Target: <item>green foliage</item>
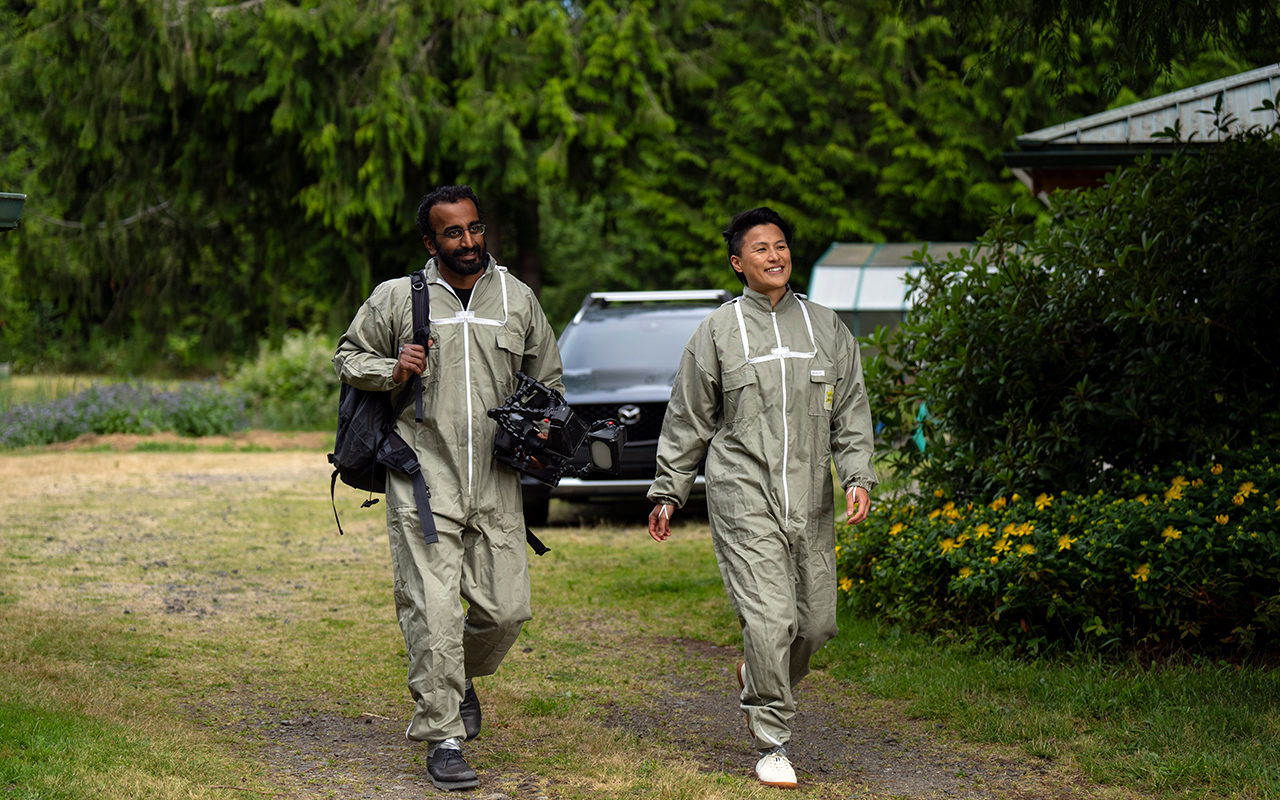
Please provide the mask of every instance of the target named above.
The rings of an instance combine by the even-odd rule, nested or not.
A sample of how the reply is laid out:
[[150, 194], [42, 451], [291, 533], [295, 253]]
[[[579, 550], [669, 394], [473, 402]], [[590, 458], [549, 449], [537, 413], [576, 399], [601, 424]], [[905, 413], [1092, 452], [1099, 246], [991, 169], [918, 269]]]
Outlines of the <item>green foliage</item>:
[[336, 428], [339, 388], [332, 362], [335, 345], [332, 340], [316, 331], [306, 332], [292, 331], [285, 334], [279, 347], [272, 347], [269, 342], [263, 342], [257, 358], [242, 365], [231, 377], [229, 386], [244, 397], [252, 426], [282, 430], [323, 430]]
[[[1098, 110], [1116, 41], [1097, 31], [1078, 41], [1080, 60], [1065, 91], [1054, 95], [1050, 65], [1032, 50], [981, 74], [944, 17], [934, 12], [905, 17], [832, 1], [810, 4], [796, 16], [756, 0], [619, 0], [581, 4], [551, 0], [468, 3], [351, 2], [122, 4], [81, 0], [0, 1], [0, 186], [29, 194], [22, 228], [0, 248], [0, 358], [20, 368], [192, 374], [213, 371], [292, 329], [340, 330], [375, 283], [405, 274], [426, 260], [414, 222], [417, 198], [439, 182], [470, 182], [484, 201], [489, 248], [537, 291], [545, 287], [554, 324], [567, 322], [585, 289], [736, 287], [717, 234], [731, 213], [759, 203], [773, 204], [797, 223], [797, 279], [831, 240], [968, 239], [980, 228], [992, 204], [1007, 204], [1022, 193], [998, 157], [1019, 132]], [[1136, 98], [1177, 87], [1140, 77], [1124, 87]], [[1244, 68], [1217, 60], [1212, 78]]]
[[[1045, 53], [1064, 84], [1079, 61], [1079, 42], [1101, 27], [1115, 32], [1118, 48], [1116, 61], [1109, 71], [1110, 84], [1118, 86], [1120, 80], [1151, 71], [1167, 72], [1205, 45], [1242, 52], [1267, 61], [1274, 58], [1276, 37], [1280, 36], [1280, 5], [1274, 0], [1220, 0], [1210, 3], [1187, 0], [969, 0], [941, 6], [945, 15], [955, 23], [967, 42], [986, 51], [988, 60], [1010, 59], [1027, 50]], [[934, 13], [939, 4], [922, 0], [909, 3], [878, 4], [888, 10], [918, 14]]]
[[860, 613], [879, 615], [913, 629], [975, 632], [977, 639], [1010, 643], [1034, 652], [1053, 642], [1232, 651], [1272, 650], [1280, 643], [1280, 452], [1270, 441], [1265, 446], [1219, 453], [1219, 460], [1195, 465], [1178, 464], [1145, 474], [1122, 473], [1113, 492], [1001, 497], [988, 504], [959, 502], [939, 491], [934, 499], [902, 498], [881, 507], [862, 525], [840, 529], [839, 567], [849, 606]]
[[[926, 256], [913, 312], [892, 341], [876, 340], [880, 354], [868, 367], [869, 394], [884, 405], [876, 411], [887, 426], [885, 449], [902, 470], [961, 499], [987, 499], [1016, 492], [1086, 492], [1107, 481], [1109, 467], [1148, 471], [1176, 460], [1201, 461], [1220, 448], [1247, 445], [1253, 436], [1280, 435], [1280, 339], [1275, 336], [1274, 308], [1280, 307], [1280, 139], [1273, 130], [1244, 133], [1211, 148], [1188, 145], [1162, 163], [1148, 158], [1114, 176], [1099, 190], [1055, 194], [1053, 219], [1036, 228], [1018, 227], [1010, 214], [998, 219], [977, 249], [941, 262]], [[927, 447], [922, 451], [910, 438], [920, 427]], [[917, 420], [922, 403], [928, 410], [922, 426]]]

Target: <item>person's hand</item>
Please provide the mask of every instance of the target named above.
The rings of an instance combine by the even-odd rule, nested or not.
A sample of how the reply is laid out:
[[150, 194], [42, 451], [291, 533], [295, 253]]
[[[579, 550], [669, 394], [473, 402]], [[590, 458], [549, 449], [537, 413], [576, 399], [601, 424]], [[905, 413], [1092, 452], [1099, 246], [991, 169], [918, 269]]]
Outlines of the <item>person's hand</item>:
[[[398, 359], [392, 373], [392, 380], [398, 384], [407, 380], [413, 375], [422, 375], [426, 367], [426, 349], [419, 345], [411, 344], [401, 346], [398, 355]], [[432, 342], [428, 340], [428, 347]]]
[[649, 534], [656, 541], [660, 542], [664, 541], [669, 537], [671, 530], [671, 520], [675, 507], [671, 505], [660, 504], [655, 506], [649, 516]]
[[[545, 469], [546, 465], [539, 459], [535, 456], [531, 455], [529, 457], [530, 465], [535, 469]], [[548, 432], [543, 431], [537, 434], [537, 438], [544, 441], [548, 439]]]
[[857, 524], [865, 520], [868, 514], [870, 505], [869, 493], [864, 487], [855, 486], [850, 488], [846, 494], [847, 504], [847, 523], [852, 524]]

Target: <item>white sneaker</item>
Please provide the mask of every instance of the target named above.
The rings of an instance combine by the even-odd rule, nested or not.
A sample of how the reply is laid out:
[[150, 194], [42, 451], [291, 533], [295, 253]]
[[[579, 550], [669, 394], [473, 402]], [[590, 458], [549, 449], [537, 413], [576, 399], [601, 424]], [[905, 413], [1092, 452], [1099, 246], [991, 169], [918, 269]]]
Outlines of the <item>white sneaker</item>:
[[776, 750], [766, 754], [760, 758], [755, 767], [755, 771], [760, 781], [765, 785], [783, 788], [796, 788], [797, 784], [794, 770], [785, 753]]

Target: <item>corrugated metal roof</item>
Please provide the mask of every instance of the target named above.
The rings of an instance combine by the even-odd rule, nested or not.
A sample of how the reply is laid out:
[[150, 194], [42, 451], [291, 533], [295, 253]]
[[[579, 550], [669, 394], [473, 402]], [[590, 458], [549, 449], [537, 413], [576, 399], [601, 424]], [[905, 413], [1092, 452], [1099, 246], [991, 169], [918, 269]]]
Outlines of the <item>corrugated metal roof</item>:
[[1272, 124], [1277, 121], [1276, 111], [1255, 112], [1263, 100], [1274, 99], [1280, 91], [1280, 63], [1272, 65], [1022, 135], [1017, 140], [1020, 145], [1073, 144], [1143, 144], [1159, 141], [1153, 137], [1180, 119], [1184, 142], [1194, 133], [1197, 141], [1210, 141], [1218, 137], [1213, 128], [1213, 109], [1220, 94], [1223, 99], [1223, 110], [1237, 119], [1233, 129]]
[[[912, 253], [922, 249], [925, 242], [883, 244], [859, 243], [833, 243], [814, 265], [810, 279], [808, 297], [815, 302], [838, 311], [905, 311], [912, 306], [904, 280], [907, 274], [921, 270], [919, 262], [911, 258]], [[939, 258], [975, 245], [971, 242], [929, 242], [929, 254]]]

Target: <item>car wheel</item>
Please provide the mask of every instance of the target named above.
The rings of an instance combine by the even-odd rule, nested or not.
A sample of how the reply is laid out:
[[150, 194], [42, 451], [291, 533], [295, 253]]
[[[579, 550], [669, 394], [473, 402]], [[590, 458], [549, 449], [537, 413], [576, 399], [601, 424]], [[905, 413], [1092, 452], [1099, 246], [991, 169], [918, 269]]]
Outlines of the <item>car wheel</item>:
[[534, 497], [525, 495], [523, 502], [525, 523], [529, 526], [545, 526], [548, 518], [550, 498], [546, 496]]

